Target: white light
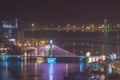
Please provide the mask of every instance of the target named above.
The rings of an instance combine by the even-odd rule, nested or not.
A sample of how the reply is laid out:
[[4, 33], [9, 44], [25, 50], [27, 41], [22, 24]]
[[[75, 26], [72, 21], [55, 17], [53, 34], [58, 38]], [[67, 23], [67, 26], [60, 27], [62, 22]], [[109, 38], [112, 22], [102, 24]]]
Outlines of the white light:
[[96, 57], [96, 61], [99, 61], [99, 57], [97, 55]]
[[113, 59], [114, 58], [113, 55], [110, 55], [110, 59]]
[[113, 54], [114, 59], [116, 59], [116, 54]]
[[9, 39], [9, 41], [11, 41], [15, 42], [15, 39]]
[[90, 57], [91, 53], [89, 52], [87, 52], [86, 55], [88, 57]]
[[93, 58], [92, 56], [92, 62], [95, 62], [96, 61], [94, 56]]
[[103, 55], [102, 58], [102, 60], [105, 60], [105, 55]]
[[54, 43], [53, 42], [53, 40], [50, 40], [50, 44]]

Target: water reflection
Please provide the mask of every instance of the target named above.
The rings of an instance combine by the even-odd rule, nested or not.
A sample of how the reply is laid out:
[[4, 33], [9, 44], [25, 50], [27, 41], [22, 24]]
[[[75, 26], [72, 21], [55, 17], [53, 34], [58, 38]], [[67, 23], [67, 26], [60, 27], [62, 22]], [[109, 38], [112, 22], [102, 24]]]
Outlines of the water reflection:
[[[38, 73], [37, 70], [38, 72], [38, 67], [36, 62], [35, 64], [35, 74], [39, 74]], [[37, 77], [37, 76], [35, 76], [35, 80], [39, 79]]]
[[65, 66], [66, 73], [65, 76], [68, 76], [68, 63], [66, 63]]
[[53, 64], [49, 64], [49, 80], [53, 80], [54, 72], [53, 67], [54, 65]]
[[0, 80], [17, 80], [15, 79], [19, 80], [20, 80], [21, 77], [18, 79], [16, 78], [22, 75], [21, 74], [21, 71], [23, 74], [22, 70], [23, 72], [23, 62], [8, 62], [4, 61], [6, 62], [0, 62], [0, 70], [1, 78], [0, 76], [1, 79]]
[[80, 62], [80, 72], [85, 72], [86, 64], [84, 62]]
[[[73, 73], [78, 73], [75, 75], [79, 75], [79, 73], [81, 73], [84, 75], [82, 75], [78, 77], [86, 76], [81, 80], [88, 80], [88, 78], [96, 78], [100, 80], [105, 79], [105, 77], [106, 77], [104, 73], [94, 71], [92, 72], [87, 69], [90, 69], [97, 70], [99, 66], [99, 63], [95, 62], [93, 63], [89, 63], [89, 64], [84, 62], [74, 63], [57, 63], [53, 64], [43, 63], [38, 63], [37, 61], [35, 62], [31, 62], [24, 60], [24, 62], [8, 62], [6, 61], [0, 62], [0, 80], [64, 80], [64, 76], [68, 76]], [[118, 61], [113, 64], [116, 65], [117, 65], [118, 67]], [[109, 69], [108, 67], [106, 70]], [[84, 74], [85, 73], [85, 75]]]
[[63, 80], [63, 77], [68, 75], [70, 73], [78, 71], [79, 67], [79, 65], [78, 67], [79, 63], [58, 63], [54, 64], [42, 63], [43, 64], [35, 62], [33, 63], [32, 61], [32, 63], [25, 60], [23, 61], [25, 62], [10, 62], [4, 61], [6, 62], [0, 62], [0, 73], [1, 75], [0, 80]]

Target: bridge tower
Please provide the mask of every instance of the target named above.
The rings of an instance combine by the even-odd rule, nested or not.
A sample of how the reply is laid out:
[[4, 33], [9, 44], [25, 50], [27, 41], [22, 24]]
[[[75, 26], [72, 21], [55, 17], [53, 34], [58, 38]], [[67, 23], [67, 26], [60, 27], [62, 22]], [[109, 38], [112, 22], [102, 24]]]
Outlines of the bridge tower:
[[50, 49], [49, 54], [51, 58], [53, 55], [53, 48], [52, 50], [53, 46], [52, 48], [53, 42], [54, 41], [50, 40]]
[[52, 44], [53, 46], [53, 42], [54, 41], [50, 40], [50, 46], [49, 55], [51, 55], [47, 58], [47, 62], [50, 63], [56, 63], [56, 59], [57, 58], [53, 57], [53, 49]]
[[107, 46], [108, 38], [108, 20], [106, 19], [104, 19], [104, 28], [105, 26], [104, 31], [104, 41], [105, 43], [104, 52], [106, 56], [108, 53], [108, 44]]

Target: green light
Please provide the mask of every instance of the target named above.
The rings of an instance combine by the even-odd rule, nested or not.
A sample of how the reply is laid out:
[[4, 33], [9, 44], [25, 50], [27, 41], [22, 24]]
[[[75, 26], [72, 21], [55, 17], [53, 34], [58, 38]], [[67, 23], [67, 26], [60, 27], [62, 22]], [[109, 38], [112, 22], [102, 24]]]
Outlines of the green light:
[[108, 22], [106, 18], [104, 21], [104, 27], [105, 25], [104, 32], [104, 36], [105, 46], [104, 51], [106, 55], [108, 52], [108, 44], [107, 46], [108, 38]]

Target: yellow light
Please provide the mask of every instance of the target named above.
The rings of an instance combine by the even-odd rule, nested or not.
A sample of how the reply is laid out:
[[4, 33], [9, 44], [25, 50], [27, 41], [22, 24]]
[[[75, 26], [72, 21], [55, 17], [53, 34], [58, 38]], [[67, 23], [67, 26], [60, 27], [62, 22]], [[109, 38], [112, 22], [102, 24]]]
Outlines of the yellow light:
[[45, 44], [45, 40], [41, 40], [41, 44], [45, 45], [43, 44]]
[[44, 59], [42, 58], [37, 58], [37, 63], [44, 63]]
[[26, 48], [27, 44], [27, 43], [25, 43], [24, 45]]
[[92, 58], [88, 58], [88, 63], [91, 63], [92, 62]]
[[92, 23], [91, 27], [95, 26], [93, 25]]
[[18, 43], [18, 46], [21, 47], [23, 45], [20, 43]]
[[74, 28], [76, 28], [75, 24], [73, 27]]
[[33, 28], [35, 24], [32, 23], [32, 26]]
[[27, 53], [25, 51], [24, 56], [27, 56]]
[[100, 57], [96, 56], [96, 60], [98, 63], [99, 59], [99, 58]]

